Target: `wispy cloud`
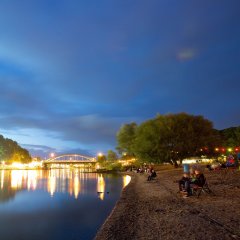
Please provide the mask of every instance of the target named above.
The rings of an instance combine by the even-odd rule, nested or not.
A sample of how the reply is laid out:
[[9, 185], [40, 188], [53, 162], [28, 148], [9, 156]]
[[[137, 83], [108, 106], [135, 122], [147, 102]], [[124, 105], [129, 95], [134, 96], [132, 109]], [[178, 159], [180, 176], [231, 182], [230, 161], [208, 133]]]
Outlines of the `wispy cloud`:
[[196, 56], [197, 52], [195, 49], [188, 48], [180, 50], [177, 54], [177, 59], [181, 61], [186, 61], [192, 59]]

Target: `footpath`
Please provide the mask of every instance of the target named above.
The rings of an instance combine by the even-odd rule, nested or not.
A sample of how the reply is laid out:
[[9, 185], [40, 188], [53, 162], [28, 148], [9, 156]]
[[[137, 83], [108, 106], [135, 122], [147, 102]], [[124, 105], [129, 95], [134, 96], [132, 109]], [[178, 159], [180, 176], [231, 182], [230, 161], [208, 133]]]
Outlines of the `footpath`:
[[182, 169], [158, 170], [156, 180], [148, 182], [146, 174], [134, 173], [130, 173], [132, 179], [128, 186], [123, 191], [120, 199], [117, 203], [111, 214], [98, 232], [96, 236], [95, 240], [103, 240], [107, 239], [112, 240], [132, 240], [136, 239], [141, 240], [154, 240], [165, 239], [169, 240], [173, 239], [220, 240], [240, 239], [240, 172], [220, 171], [204, 173], [207, 178], [210, 187], [217, 196], [202, 194], [199, 198], [195, 197], [183, 198], [178, 193], [178, 185], [173, 181], [180, 180], [182, 173]]

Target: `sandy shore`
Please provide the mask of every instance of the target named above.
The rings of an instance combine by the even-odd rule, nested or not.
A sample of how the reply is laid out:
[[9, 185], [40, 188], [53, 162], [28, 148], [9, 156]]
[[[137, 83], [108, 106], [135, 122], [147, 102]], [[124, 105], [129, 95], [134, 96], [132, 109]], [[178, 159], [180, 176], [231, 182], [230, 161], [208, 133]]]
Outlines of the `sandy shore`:
[[168, 170], [161, 170], [157, 171], [157, 179], [150, 182], [146, 181], [147, 175], [143, 174], [131, 173], [132, 179], [129, 185], [123, 191], [120, 199], [110, 215], [98, 233], [95, 239], [98, 240], [111, 239], [115, 240], [120, 239], [145, 239], [149, 240], [160, 239], [199, 239], [203, 240], [208, 239], [240, 239], [240, 172], [224, 171], [205, 172], [210, 187], [216, 195], [202, 194], [199, 198], [195, 197], [184, 198], [178, 193], [178, 186], [174, 181], [180, 179], [182, 173], [182, 169], [172, 169]]

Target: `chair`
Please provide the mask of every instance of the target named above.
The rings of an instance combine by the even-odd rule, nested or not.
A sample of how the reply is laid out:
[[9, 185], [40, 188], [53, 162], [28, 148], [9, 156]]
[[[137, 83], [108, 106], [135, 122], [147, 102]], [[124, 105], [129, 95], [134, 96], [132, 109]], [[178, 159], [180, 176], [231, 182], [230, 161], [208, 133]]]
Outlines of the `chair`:
[[195, 184], [191, 185], [192, 195], [198, 196], [196, 197], [198, 198], [201, 194], [203, 192], [208, 194], [212, 194], [215, 195], [213, 191], [209, 188], [206, 178], [204, 176], [204, 181], [202, 186], [199, 186]]

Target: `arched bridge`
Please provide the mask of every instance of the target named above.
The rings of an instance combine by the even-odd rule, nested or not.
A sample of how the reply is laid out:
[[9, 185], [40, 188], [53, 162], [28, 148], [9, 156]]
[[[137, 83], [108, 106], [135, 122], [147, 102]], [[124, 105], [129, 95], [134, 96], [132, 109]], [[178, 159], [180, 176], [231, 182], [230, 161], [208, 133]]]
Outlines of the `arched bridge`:
[[63, 154], [65, 155], [61, 155], [50, 158], [44, 161], [44, 164], [67, 164], [88, 163], [96, 163], [96, 159], [92, 157], [80, 155], [78, 154]]

